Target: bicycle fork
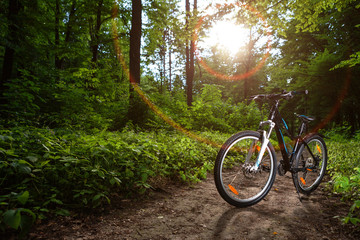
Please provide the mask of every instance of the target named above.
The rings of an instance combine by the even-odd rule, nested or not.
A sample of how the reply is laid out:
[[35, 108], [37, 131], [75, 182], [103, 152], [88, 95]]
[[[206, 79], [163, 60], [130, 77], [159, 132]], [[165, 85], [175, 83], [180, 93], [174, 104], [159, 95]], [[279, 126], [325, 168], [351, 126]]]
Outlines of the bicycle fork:
[[[261, 127], [266, 124], [269, 124], [269, 129], [268, 133], [264, 130], [262, 130], [262, 142], [260, 151], [256, 161], [254, 165], [250, 168], [250, 172], [256, 172], [258, 169], [260, 165], [266, 149], [270, 140], [270, 136], [274, 127], [275, 127], [275, 123], [273, 121], [269, 120], [268, 121], [262, 122], [260, 123], [260, 127]], [[254, 150], [255, 141], [253, 141], [251, 145], [250, 150], [247, 157], [245, 163], [249, 162], [251, 156]]]

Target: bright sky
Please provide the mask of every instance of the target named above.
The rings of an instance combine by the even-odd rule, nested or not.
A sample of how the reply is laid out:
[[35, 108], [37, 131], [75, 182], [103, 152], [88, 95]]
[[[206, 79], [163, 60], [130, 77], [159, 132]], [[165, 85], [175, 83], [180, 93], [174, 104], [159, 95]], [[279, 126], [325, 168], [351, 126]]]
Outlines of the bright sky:
[[206, 47], [217, 46], [222, 48], [228, 51], [232, 55], [236, 54], [239, 50], [239, 49], [247, 44], [249, 40], [249, 29], [244, 28], [242, 25], [238, 25], [233, 21], [229, 21], [223, 20], [225, 21], [220, 21], [216, 22], [209, 32], [208, 36], [202, 39], [203, 43], [199, 43], [202, 47]]

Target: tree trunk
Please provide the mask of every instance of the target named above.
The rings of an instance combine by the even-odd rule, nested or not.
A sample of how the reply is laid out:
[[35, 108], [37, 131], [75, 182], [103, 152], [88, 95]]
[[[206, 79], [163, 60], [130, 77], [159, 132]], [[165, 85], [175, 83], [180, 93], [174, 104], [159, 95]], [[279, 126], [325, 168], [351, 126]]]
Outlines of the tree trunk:
[[131, 22], [130, 41], [130, 81], [133, 85], [133, 83], [140, 84], [140, 58], [141, 40], [142, 28], [142, 5], [141, 0], [132, 0], [132, 18]]
[[73, 0], [71, 7], [71, 9], [69, 15], [69, 19], [67, 23], [65, 37], [65, 43], [71, 42], [70, 41], [70, 36], [72, 28], [73, 19], [75, 15], [76, 9], [76, 5], [77, 1], [75, 0]]
[[171, 93], [172, 89], [172, 58], [171, 47], [169, 50], [169, 90]]
[[166, 81], [166, 33], [167, 35], [166, 30], [163, 30], [163, 34], [162, 36], [163, 40], [163, 44], [159, 46], [160, 48], [160, 54], [159, 52], [160, 58], [160, 63], [159, 67], [160, 75], [160, 83], [161, 81], [160, 92], [162, 93], [164, 89], [163, 89], [165, 85], [165, 89], [167, 88]]
[[166, 79], [166, 49], [167, 51], [166, 42], [166, 30], [164, 30], [163, 35], [163, 41], [164, 45], [162, 54], [162, 58], [163, 62], [162, 61], [163, 67], [162, 65], [163, 71], [163, 80], [165, 87], [165, 92], [167, 88]]
[[[190, 41], [190, 46], [192, 41], [189, 40], [189, 37], [187, 37], [186, 40], [186, 50], [185, 48], [186, 56], [186, 61], [185, 68], [186, 76], [186, 89], [187, 101], [187, 105], [190, 106], [192, 105], [192, 88], [191, 69], [191, 55], [190, 53], [191, 49], [189, 47], [189, 43]], [[189, 0], [186, 0], [185, 4], [186, 12], [186, 17], [185, 28], [187, 36], [190, 36], [191, 39], [192, 35], [193, 34], [189, 34], [190, 28], [189, 29], [190, 11], [190, 4]]]
[[[65, 38], [64, 43], [66, 44], [70, 42], [70, 37], [72, 29], [73, 19], [75, 16], [76, 9], [76, 5], [77, 1], [73, 0], [71, 6], [69, 14], [68, 22], [66, 23], [66, 27]], [[56, 0], [55, 22], [55, 44], [56, 50], [60, 48], [60, 20], [60, 0]], [[58, 51], [55, 55], [55, 65], [56, 69], [63, 69], [64, 65], [64, 59], [58, 57], [59, 52]]]
[[56, 50], [55, 57], [55, 67], [56, 69], [60, 69], [61, 67], [61, 61], [59, 58], [58, 53], [59, 55], [60, 41], [60, 34], [59, 30], [60, 20], [60, 0], [56, 0], [55, 15], [55, 47], [57, 51]]
[[99, 39], [99, 35], [101, 26], [101, 16], [102, 12], [103, 0], [102, 0], [98, 2], [97, 10], [96, 23], [94, 31], [92, 34], [92, 47], [91, 45], [92, 53], [92, 62], [95, 63], [97, 62], [98, 58]]
[[7, 40], [11, 43], [6, 45], [3, 64], [2, 73], [0, 84], [0, 104], [6, 104], [6, 100], [4, 99], [3, 95], [6, 90], [5, 84], [11, 77], [15, 60], [15, 51], [14, 46], [18, 46], [18, 31], [20, 23], [19, 22], [18, 14], [22, 7], [22, 6], [19, 0], [9, 0], [8, 11], [8, 35]]
[[[194, 58], [195, 44], [193, 40], [193, 37], [194, 33], [192, 28], [191, 30], [191, 36], [190, 47], [190, 51], [189, 56], [190, 54], [189, 71], [189, 77], [187, 91], [187, 102], [188, 106], [191, 106], [192, 104], [192, 96], [193, 88], [194, 70]], [[197, 6], [197, 0], [194, 0], [193, 16], [196, 16]]]
[[141, 72], [140, 63], [141, 42], [142, 26], [142, 5], [141, 0], [132, 0], [132, 15], [130, 37], [130, 68], [129, 66], [130, 73], [130, 77], [129, 75], [131, 85], [130, 86], [129, 104], [128, 117], [134, 124], [140, 124], [144, 119], [146, 107], [139, 96], [133, 89], [133, 85], [139, 85], [140, 83]]

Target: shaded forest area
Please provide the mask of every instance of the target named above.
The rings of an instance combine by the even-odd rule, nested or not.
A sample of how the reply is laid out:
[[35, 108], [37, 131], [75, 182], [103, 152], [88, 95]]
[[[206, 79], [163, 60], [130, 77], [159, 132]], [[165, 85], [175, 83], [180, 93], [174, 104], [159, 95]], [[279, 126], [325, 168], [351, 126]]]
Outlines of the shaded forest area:
[[[187, 182], [196, 182], [206, 177], [206, 172], [211, 171], [219, 147], [229, 135], [241, 130], [257, 128], [259, 122], [267, 116], [267, 105], [250, 102], [249, 97], [255, 94], [308, 89], [310, 94], [306, 97], [293, 99], [282, 104], [281, 110], [291, 129], [296, 131], [297, 122], [293, 113], [308, 114], [317, 118], [312, 128], [324, 132], [328, 136], [330, 189], [353, 203], [348, 216], [343, 216], [343, 222], [359, 223], [360, 161], [358, 152], [360, 141], [360, 25], [360, 2], [353, 0], [336, 1], [292, 0], [235, 1], [227, 4], [221, 1], [135, 0], [7, 0], [0, 2], [0, 127], [0, 228], [3, 233], [11, 229], [25, 235], [37, 220], [56, 215], [69, 215], [74, 208], [92, 208], [111, 203], [113, 196], [129, 197], [134, 193], [143, 193], [169, 178]], [[205, 46], [200, 44], [216, 23], [231, 16], [239, 24], [245, 26], [249, 34], [245, 44], [234, 53], [217, 45]]]

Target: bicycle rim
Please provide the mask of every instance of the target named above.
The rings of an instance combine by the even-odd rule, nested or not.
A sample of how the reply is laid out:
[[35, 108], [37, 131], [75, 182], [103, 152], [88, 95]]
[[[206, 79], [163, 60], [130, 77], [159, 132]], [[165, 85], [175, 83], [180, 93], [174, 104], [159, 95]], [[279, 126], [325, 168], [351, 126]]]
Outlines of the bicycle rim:
[[270, 189], [275, 178], [275, 164], [276, 160], [268, 144], [262, 160], [257, 171], [253, 171], [250, 169], [254, 166], [259, 154], [261, 147], [260, 134], [256, 134], [243, 136], [225, 145], [218, 157], [220, 162], [218, 177], [220, 181], [218, 189], [223, 198], [231, 204], [236, 206], [245, 207], [256, 203], [266, 196]]
[[[306, 193], [309, 193], [314, 190], [320, 183], [325, 173], [326, 167], [326, 159], [327, 155], [325, 146], [324, 146], [323, 142], [316, 138], [312, 138], [307, 144], [309, 148], [304, 146], [300, 149], [302, 153], [298, 156], [297, 163], [297, 168], [303, 168], [304, 170], [297, 173], [296, 180], [297, 178], [298, 185], [301, 190]], [[312, 152], [313, 156], [311, 155], [310, 151]]]

